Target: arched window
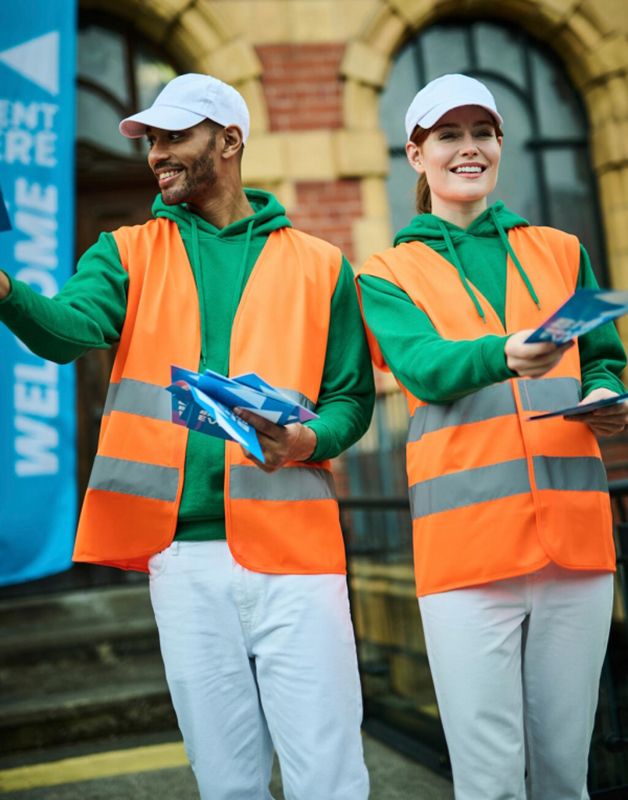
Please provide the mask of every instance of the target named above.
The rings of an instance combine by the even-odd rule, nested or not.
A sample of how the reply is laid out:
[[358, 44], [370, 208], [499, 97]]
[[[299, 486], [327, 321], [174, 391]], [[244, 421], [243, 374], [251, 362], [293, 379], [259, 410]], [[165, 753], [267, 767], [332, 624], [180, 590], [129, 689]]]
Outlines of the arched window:
[[119, 134], [118, 125], [121, 119], [149, 106], [166, 83], [177, 74], [173, 66], [164, 59], [155, 47], [140, 39], [128, 25], [87, 15], [80, 20], [78, 39], [77, 132], [78, 141], [121, 156], [133, 156], [143, 152], [144, 142], [140, 140], [129, 140]]
[[445, 73], [461, 72], [482, 80], [492, 91], [505, 122], [503, 154], [495, 196], [532, 223], [554, 226], [577, 235], [588, 251], [601, 285], [607, 284], [597, 196], [588, 154], [588, 124], [580, 99], [556, 59], [523, 31], [493, 22], [467, 21], [438, 23], [421, 32], [399, 51], [380, 104], [380, 120], [389, 141], [391, 164], [388, 182], [392, 227], [398, 231], [414, 214], [414, 194], [416, 175], [405, 162], [403, 116], [416, 91], [427, 82]]

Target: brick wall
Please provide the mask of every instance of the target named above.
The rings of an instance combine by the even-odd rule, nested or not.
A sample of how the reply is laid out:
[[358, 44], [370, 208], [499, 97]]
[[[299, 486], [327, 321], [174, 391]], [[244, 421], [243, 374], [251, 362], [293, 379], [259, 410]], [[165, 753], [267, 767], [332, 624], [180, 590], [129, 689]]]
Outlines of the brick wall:
[[339, 77], [340, 64], [344, 51], [344, 44], [325, 44], [307, 45], [277, 44], [256, 47], [263, 68], [262, 83], [266, 98], [272, 131], [326, 129], [342, 127], [342, 87]]
[[[344, 44], [323, 44], [309, 45], [276, 44], [256, 47], [263, 68], [262, 82], [268, 109], [270, 130], [280, 132], [338, 129], [342, 127], [342, 82], [340, 78], [340, 65], [345, 49]], [[296, 205], [288, 211], [295, 226], [331, 242], [339, 247], [349, 259], [353, 259], [352, 222], [362, 214], [359, 180], [338, 180], [296, 183]], [[303, 151], [304, 160], [313, 156]]]
[[327, 182], [300, 182], [296, 184], [296, 206], [290, 213], [290, 218], [296, 227], [323, 238], [339, 247], [351, 262], [355, 258], [352, 237], [352, 221], [361, 215], [362, 209], [359, 180], [346, 179]]

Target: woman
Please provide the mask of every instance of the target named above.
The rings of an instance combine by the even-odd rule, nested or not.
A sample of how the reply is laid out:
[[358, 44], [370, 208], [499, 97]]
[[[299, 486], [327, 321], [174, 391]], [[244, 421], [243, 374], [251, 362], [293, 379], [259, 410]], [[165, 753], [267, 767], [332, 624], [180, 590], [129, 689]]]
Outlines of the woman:
[[627, 361], [613, 325], [606, 325], [567, 345], [527, 344], [525, 339], [578, 287], [597, 286], [587, 256], [575, 237], [549, 228], [533, 227], [498, 201], [489, 206], [486, 199], [496, 184], [502, 145], [502, 121], [490, 92], [482, 83], [463, 75], [446, 75], [429, 83], [416, 95], [406, 114], [407, 160], [420, 177], [417, 193], [419, 215], [395, 236], [395, 247], [371, 257], [359, 272], [358, 284], [374, 362], [394, 374], [407, 398], [411, 416], [407, 447], [416, 580], [428, 654], [450, 754], [457, 800], [580, 800], [587, 797], [586, 771], [600, 676], [611, 618], [614, 555], [611, 513], [604, 469], [594, 434], [611, 435], [624, 429], [628, 416], [625, 403], [586, 414], [570, 424], [563, 417], [529, 422], [530, 412], [549, 411], [625, 392], [619, 376]]

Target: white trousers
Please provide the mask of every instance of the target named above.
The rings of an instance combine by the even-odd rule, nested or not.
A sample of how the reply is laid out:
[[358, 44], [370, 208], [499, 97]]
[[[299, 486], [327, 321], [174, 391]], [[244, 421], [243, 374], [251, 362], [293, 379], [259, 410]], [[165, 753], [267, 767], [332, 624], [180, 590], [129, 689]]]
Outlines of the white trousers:
[[150, 592], [157, 623], [168, 685], [186, 748], [203, 800], [272, 800], [269, 787], [274, 745], [279, 757], [285, 800], [366, 800], [370, 787], [364, 762], [360, 730], [362, 705], [354, 637], [350, 616], [346, 580], [344, 575], [273, 575], [251, 572], [234, 561], [225, 541], [175, 543], [150, 559]]
[[611, 573], [570, 571], [551, 564], [537, 572], [512, 579], [426, 596], [419, 600], [429, 660], [452, 764], [456, 800], [585, 800], [588, 755], [598, 697], [599, 680], [608, 639], [612, 608], [613, 578]]

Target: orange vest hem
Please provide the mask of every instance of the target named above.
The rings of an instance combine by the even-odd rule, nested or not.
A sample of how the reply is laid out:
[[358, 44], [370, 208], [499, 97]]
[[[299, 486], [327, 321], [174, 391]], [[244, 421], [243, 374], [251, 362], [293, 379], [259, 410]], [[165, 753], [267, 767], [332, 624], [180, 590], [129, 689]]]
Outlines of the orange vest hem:
[[249, 570], [257, 573], [278, 575], [285, 574], [297, 575], [318, 574], [334, 574], [347, 575], [347, 569], [309, 568], [296, 568], [290, 569], [289, 573], [284, 570], [271, 568], [266, 564], [258, 564], [251, 560], [245, 558], [233, 548], [232, 544], [227, 538], [227, 543], [232, 556], [239, 565]]
[[417, 597], [422, 597], [454, 590], [479, 587], [486, 584], [523, 576], [531, 574], [539, 570], [552, 563], [569, 570], [581, 572], [616, 572], [616, 565], [609, 566], [575, 564], [573, 565], [562, 563], [556, 559], [548, 557], [537, 564], [522, 568], [518, 570], [508, 571], [488, 577], [480, 582], [470, 579], [464, 582], [450, 582], [439, 587], [430, 589], [426, 591], [420, 591], [417, 585]]

